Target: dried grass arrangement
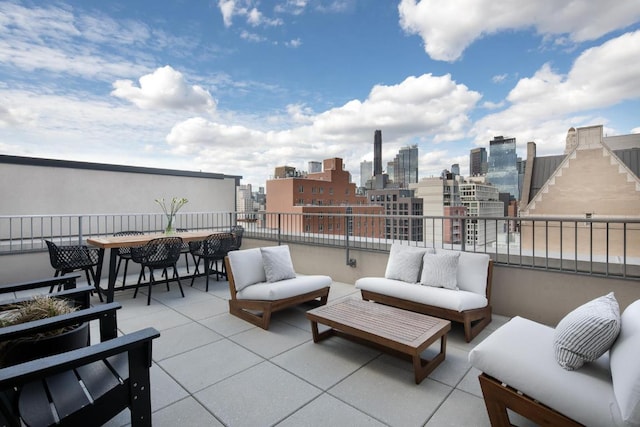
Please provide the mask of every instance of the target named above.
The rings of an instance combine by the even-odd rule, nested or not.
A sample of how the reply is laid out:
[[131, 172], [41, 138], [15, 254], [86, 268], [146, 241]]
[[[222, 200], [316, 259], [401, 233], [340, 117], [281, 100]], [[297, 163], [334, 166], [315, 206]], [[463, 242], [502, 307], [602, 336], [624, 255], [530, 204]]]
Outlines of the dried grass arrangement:
[[[7, 310], [0, 312], [0, 327], [4, 327], [52, 317], [70, 313], [76, 311], [76, 308], [66, 300], [45, 295], [37, 295], [31, 300], [9, 306]], [[61, 333], [71, 328], [63, 328], [55, 330], [48, 331], [29, 338], [36, 339], [39, 337], [53, 336]]]

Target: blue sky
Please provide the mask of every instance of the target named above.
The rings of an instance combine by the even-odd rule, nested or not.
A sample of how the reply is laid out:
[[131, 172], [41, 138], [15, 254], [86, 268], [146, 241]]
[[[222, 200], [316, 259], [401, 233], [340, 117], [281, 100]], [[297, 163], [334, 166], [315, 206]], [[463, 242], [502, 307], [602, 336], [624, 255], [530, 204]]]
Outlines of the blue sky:
[[608, 135], [640, 133], [640, 1], [607, 2], [603, 0], [381, 0], [214, 0], [112, 1], [77, 0], [71, 1], [0, 1], [0, 154], [203, 171], [243, 176], [243, 184], [264, 185], [276, 166], [289, 165], [306, 171], [308, 162], [340, 156], [358, 184], [360, 161], [373, 159], [373, 131], [382, 129], [384, 165], [405, 145], [419, 144], [421, 177], [434, 176], [458, 162], [464, 175], [468, 170], [469, 149], [487, 144], [496, 135], [516, 137], [520, 156], [525, 156], [527, 141], [536, 141], [539, 155], [561, 154], [568, 128], [602, 124]]

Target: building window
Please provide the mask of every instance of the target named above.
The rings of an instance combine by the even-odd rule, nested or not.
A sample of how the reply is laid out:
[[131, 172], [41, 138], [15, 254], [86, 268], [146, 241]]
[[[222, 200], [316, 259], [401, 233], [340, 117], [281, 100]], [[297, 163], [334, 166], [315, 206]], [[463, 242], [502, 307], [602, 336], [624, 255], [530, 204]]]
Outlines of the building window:
[[324, 187], [320, 187], [319, 189], [319, 193], [322, 194], [324, 193]]
[[329, 190], [329, 194], [332, 195], [334, 194], [334, 191], [332, 187], [330, 187]]
[[303, 185], [299, 185], [298, 190], [299, 193], [304, 193], [304, 187]]

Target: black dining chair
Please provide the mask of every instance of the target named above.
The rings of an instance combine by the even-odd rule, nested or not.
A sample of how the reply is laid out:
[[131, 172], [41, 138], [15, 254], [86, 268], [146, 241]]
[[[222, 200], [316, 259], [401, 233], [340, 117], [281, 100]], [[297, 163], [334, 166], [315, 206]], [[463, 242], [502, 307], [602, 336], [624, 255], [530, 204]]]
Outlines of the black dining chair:
[[[99, 265], [99, 248], [90, 248], [85, 245], [57, 245], [51, 241], [45, 239], [48, 249], [51, 266], [55, 269], [54, 277], [81, 270], [85, 272], [86, 278], [90, 287], [93, 284], [102, 303], [103, 299], [96, 279], [96, 273], [94, 268]], [[53, 292], [55, 286], [51, 286], [50, 292]]]
[[184, 241], [179, 237], [163, 237], [161, 238], [153, 239], [143, 246], [131, 248], [131, 255], [133, 261], [140, 264], [142, 269], [135, 290], [133, 298], [136, 298], [141, 282], [144, 269], [148, 268], [150, 273], [148, 285], [148, 290], [147, 305], [150, 305], [152, 286], [156, 284], [154, 273], [154, 269], [162, 269], [166, 277], [167, 292], [169, 289], [169, 277], [167, 271], [169, 267], [173, 267], [173, 278], [177, 280], [182, 297], [184, 297], [184, 293], [177, 270], [176, 264], [181, 254], [181, 249]]
[[[187, 273], [189, 273], [189, 261], [188, 257], [191, 256], [193, 259], [195, 264], [195, 257], [194, 259], [190, 252], [190, 247], [188, 242], [183, 242], [183, 245], [181, 249], [181, 253], [185, 255], [185, 261]], [[185, 228], [176, 228], [176, 232], [188, 232], [189, 230]]]
[[[216, 233], [209, 235], [204, 241], [189, 242], [191, 253], [196, 261], [196, 267], [191, 282], [192, 287], [199, 268], [200, 260], [203, 259], [206, 279], [206, 290], [208, 293], [209, 283], [209, 277], [211, 273], [212, 264], [215, 263], [216, 280], [219, 280], [220, 275], [226, 276], [226, 270], [224, 264], [224, 259], [234, 243], [235, 239], [234, 235], [230, 233]], [[218, 261], [222, 261], [222, 267], [218, 269]]]
[[[121, 264], [123, 260], [125, 261], [124, 266], [124, 270], [122, 284], [123, 289], [125, 287], [127, 274], [128, 263], [131, 259], [131, 254], [130, 247], [122, 247], [118, 249], [118, 263], [116, 268], [115, 275], [117, 277]], [[115, 237], [124, 236], [129, 236], [142, 235], [145, 233], [141, 231], [123, 231], [115, 233], [114, 234]], [[143, 270], [143, 278], [147, 279], [146, 277]]]
[[242, 242], [242, 239], [244, 231], [244, 227], [239, 225], [236, 225], [231, 227], [231, 233], [235, 236], [234, 243], [231, 249], [229, 250], [239, 250], [241, 246]]

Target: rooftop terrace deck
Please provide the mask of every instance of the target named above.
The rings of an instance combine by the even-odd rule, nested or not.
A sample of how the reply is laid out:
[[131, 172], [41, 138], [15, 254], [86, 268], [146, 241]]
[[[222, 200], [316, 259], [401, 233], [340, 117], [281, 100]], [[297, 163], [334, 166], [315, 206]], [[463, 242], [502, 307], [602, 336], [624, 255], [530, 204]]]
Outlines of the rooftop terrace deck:
[[[270, 329], [266, 331], [228, 314], [228, 282], [214, 282], [208, 293], [204, 291], [204, 278], [199, 278], [192, 287], [185, 286], [185, 298], [181, 297], [175, 284], [168, 293], [163, 286], [155, 286], [151, 305], [147, 307], [145, 294], [134, 300], [132, 291], [116, 292], [116, 298], [123, 306], [118, 315], [118, 327], [125, 334], [151, 325], [161, 331], [161, 336], [153, 343], [152, 398], [153, 424], [159, 426], [189, 426], [212, 425], [241, 426], [325, 426], [329, 425], [448, 426], [488, 426], [489, 423], [477, 378], [479, 373], [466, 362], [469, 350], [508, 319], [499, 315], [471, 344], [465, 343], [461, 326], [454, 324], [448, 340], [446, 360], [421, 384], [415, 385], [411, 363], [338, 337], [313, 344], [310, 325], [304, 314], [309, 307], [303, 306], [274, 314]], [[330, 300], [360, 296], [353, 285], [334, 282], [331, 289]], [[126, 425], [130, 416], [124, 412], [110, 422], [110, 426]], [[437, 351], [437, 344], [424, 353]]]

